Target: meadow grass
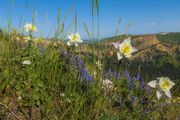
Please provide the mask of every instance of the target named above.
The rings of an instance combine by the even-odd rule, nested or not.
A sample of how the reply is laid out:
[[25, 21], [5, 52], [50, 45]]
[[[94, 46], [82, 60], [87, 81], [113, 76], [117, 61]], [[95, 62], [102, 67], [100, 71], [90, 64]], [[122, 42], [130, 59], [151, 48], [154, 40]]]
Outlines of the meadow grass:
[[[77, 15], [76, 11], [71, 24], [65, 30], [64, 23], [72, 10], [72, 6], [69, 10], [63, 20], [61, 20], [60, 8], [58, 11], [58, 26], [51, 41], [47, 45], [45, 40], [39, 39], [35, 41], [32, 33], [29, 34], [30, 38], [28, 41], [23, 40], [23, 31], [21, 34], [11, 30], [11, 22], [8, 23], [9, 28], [8, 33], [4, 31], [0, 32], [0, 119], [5, 120], [13, 119], [26, 120], [91, 120], [172, 120], [178, 120], [180, 116], [180, 112], [179, 84], [179, 80], [175, 80], [176, 86], [172, 89], [173, 97], [174, 98], [170, 99], [164, 95], [160, 100], [157, 99], [156, 94], [156, 89], [151, 88], [146, 84], [153, 79], [150, 78], [160, 77], [158, 76], [149, 76], [145, 69], [141, 70], [141, 65], [147, 64], [149, 63], [136, 63], [135, 66], [133, 61], [128, 59], [118, 60], [117, 59], [116, 55], [111, 55], [109, 52], [113, 47], [103, 46], [100, 41], [100, 34], [99, 21], [100, 13], [98, 0], [92, 0], [92, 33], [90, 33], [85, 21], [83, 24], [86, 32], [90, 39], [92, 39], [92, 44], [83, 44], [77, 47], [73, 46], [67, 46], [65, 41], [67, 37], [69, 28], [74, 24], [74, 31], [77, 32]], [[98, 16], [98, 44], [95, 43], [94, 38], [94, 22], [95, 8]], [[30, 61], [30, 64], [22, 64], [23, 61]], [[32, 24], [33, 22], [36, 17], [32, 17]], [[122, 36], [121, 38], [123, 41], [126, 36]], [[97, 64], [98, 59], [102, 65]], [[116, 30], [116, 36], [118, 33], [118, 27]], [[120, 19], [117, 26], [119, 26], [121, 19]], [[104, 80], [109, 83], [104, 84]]]

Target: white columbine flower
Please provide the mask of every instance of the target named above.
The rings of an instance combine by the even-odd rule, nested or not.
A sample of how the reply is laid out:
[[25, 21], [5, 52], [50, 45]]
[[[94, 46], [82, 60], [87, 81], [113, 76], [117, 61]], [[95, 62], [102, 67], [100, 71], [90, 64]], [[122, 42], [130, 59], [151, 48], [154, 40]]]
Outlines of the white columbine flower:
[[105, 89], [112, 90], [114, 86], [112, 81], [111, 81], [108, 79], [105, 80], [104, 79], [102, 84], [104, 89], [107, 90]]
[[159, 77], [161, 78], [156, 78], [160, 81], [154, 80], [149, 82], [148, 85], [153, 88], [157, 88], [156, 94], [159, 100], [160, 98], [163, 94], [164, 91], [165, 95], [169, 97], [169, 98], [173, 97], [171, 95], [170, 89], [175, 85], [175, 83], [171, 81], [168, 77]]
[[73, 33], [68, 36], [69, 41], [67, 43], [68, 46], [73, 45], [75, 45], [77, 48], [78, 44], [78, 43], [82, 43], [83, 41], [81, 38], [80, 34], [78, 33], [73, 34]]
[[129, 38], [125, 39], [120, 45], [119, 43], [118, 49], [119, 49], [117, 54], [118, 60], [121, 60], [124, 56], [126, 58], [130, 58], [132, 55], [132, 53], [137, 51], [137, 49], [133, 47], [132, 48], [131, 40], [132, 39]]
[[21, 63], [24, 65], [30, 65], [31, 63], [31, 61], [27, 60], [26, 60]]
[[27, 23], [24, 27], [27, 33], [28, 32], [36, 32], [37, 31], [37, 27], [35, 25]]

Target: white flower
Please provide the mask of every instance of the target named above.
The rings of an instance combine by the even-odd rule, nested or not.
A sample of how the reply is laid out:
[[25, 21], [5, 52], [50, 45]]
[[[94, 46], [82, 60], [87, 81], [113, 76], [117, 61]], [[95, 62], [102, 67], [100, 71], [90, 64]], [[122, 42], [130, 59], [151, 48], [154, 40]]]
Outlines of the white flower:
[[119, 49], [119, 50], [117, 54], [118, 60], [121, 60], [124, 56], [126, 58], [130, 58], [132, 55], [132, 53], [137, 51], [137, 49], [133, 47], [132, 48], [131, 40], [132, 39], [129, 38], [125, 39], [121, 44], [120, 43], [118, 47]]
[[26, 60], [21, 63], [24, 65], [30, 65], [31, 63], [31, 61], [27, 60]]
[[159, 84], [162, 89], [164, 92], [169, 91], [170, 91], [170, 90], [175, 84], [175, 83], [171, 81], [168, 77], [162, 77], [157, 79], [159, 79]]
[[60, 94], [61, 97], [65, 97], [65, 94], [63, 93]]
[[17, 100], [22, 100], [22, 97], [20, 96], [18, 96]]
[[160, 98], [163, 94], [163, 91], [167, 97], [171, 98], [172, 97], [171, 94], [170, 90], [175, 84], [175, 83], [171, 81], [168, 77], [159, 77], [161, 78], [156, 78], [160, 81], [154, 80], [149, 82], [148, 85], [153, 88], [158, 88], [157, 92], [156, 90], [156, 94], [158, 98], [159, 100]]
[[37, 31], [37, 27], [32, 24], [27, 23], [24, 27], [26, 31], [27, 32], [31, 32], [29, 31], [33, 32], [36, 32]]
[[113, 82], [108, 79], [104, 80], [103, 79], [103, 84], [102, 84], [104, 89], [106, 90], [106, 89], [110, 90], [114, 89], [112, 88], [114, 87]]
[[68, 36], [69, 41], [67, 43], [68, 46], [73, 45], [75, 45], [77, 48], [78, 44], [78, 43], [82, 43], [83, 41], [81, 38], [80, 34], [78, 33], [73, 34], [73, 33]]
[[100, 61], [98, 60], [96, 63], [97, 67], [100, 69], [102, 69], [102, 65]]

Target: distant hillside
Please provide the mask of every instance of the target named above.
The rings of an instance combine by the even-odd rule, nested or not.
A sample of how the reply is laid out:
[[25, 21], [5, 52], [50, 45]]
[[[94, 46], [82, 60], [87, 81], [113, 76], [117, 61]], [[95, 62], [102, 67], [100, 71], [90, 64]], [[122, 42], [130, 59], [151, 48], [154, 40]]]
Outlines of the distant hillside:
[[156, 35], [157, 39], [162, 42], [171, 43], [176, 43], [180, 44], [180, 32], [176, 32], [178, 33], [161, 33]]
[[165, 32], [161, 32], [163, 33], [151, 34], [137, 35], [126, 35], [128, 36], [124, 35], [122, 36], [112, 37], [106, 38], [101, 41], [106, 42], [111, 42], [118, 41], [123, 38], [126, 37], [131, 37], [132, 39], [136, 39], [142, 37], [148, 36], [152, 36], [152, 35], [156, 36], [157, 40], [161, 41], [159, 42], [168, 43], [173, 43], [177, 44], [176, 43], [180, 44], [180, 32], [167, 32], [169, 33]]
[[135, 46], [138, 50], [139, 51], [134, 54], [133, 58], [137, 60], [141, 60], [145, 61], [148, 60], [152, 60], [153, 57], [158, 55], [159, 54], [174, 56], [177, 56], [180, 51], [180, 45], [176, 43], [180, 43], [180, 33], [159, 33], [157, 34], [138, 35], [134, 35], [122, 36], [108, 38], [102, 41], [102, 45], [112, 46], [113, 41], [120, 42], [124, 39], [128, 37], [131, 37], [133, 46]]

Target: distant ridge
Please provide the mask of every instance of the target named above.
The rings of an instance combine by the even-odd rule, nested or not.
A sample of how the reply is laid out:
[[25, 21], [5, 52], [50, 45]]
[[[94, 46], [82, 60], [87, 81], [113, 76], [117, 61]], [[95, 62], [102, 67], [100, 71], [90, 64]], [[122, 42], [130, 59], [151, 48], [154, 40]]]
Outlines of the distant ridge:
[[[146, 36], [152, 36], [150, 35], [156, 36], [156, 37], [160, 42], [169, 43], [173, 43], [178, 44], [176, 43], [180, 44], [180, 32], [159, 32], [161, 33], [149, 34], [138, 34], [137, 35], [135, 34], [122, 35], [128, 37], [129, 37], [133, 38], [132, 39], [141, 37]], [[117, 37], [112, 36], [114, 37], [110, 37], [102, 39], [101, 42], [110, 42], [119, 41], [120, 38], [122, 38], [122, 36], [115, 36]]]

